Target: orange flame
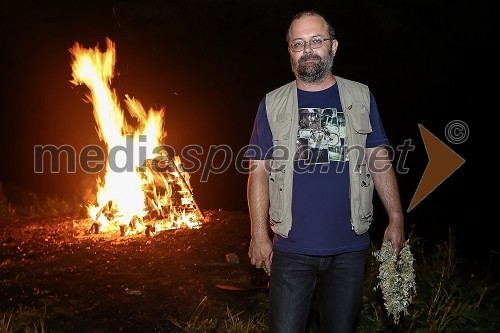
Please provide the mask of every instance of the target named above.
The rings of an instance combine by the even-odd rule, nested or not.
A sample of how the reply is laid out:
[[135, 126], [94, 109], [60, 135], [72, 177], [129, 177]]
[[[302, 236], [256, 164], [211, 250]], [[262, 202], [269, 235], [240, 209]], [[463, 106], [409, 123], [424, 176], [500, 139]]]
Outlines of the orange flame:
[[[111, 87], [116, 60], [115, 44], [108, 38], [106, 38], [107, 51], [101, 52], [98, 47], [85, 49], [77, 43], [70, 50], [72, 57], [73, 84], [78, 85], [85, 84], [91, 92], [87, 96], [94, 106], [93, 111], [99, 137], [106, 145], [108, 156], [105, 177], [97, 179], [97, 204], [89, 204], [87, 208], [89, 217], [100, 224], [100, 230], [105, 231], [115, 224], [120, 226], [133, 224], [136, 232], [143, 231], [146, 227], [142, 220], [149, 212], [148, 208], [161, 212], [167, 206], [171, 205], [172, 187], [169, 178], [151, 171], [149, 168], [144, 168], [148, 161], [158, 156], [154, 149], [160, 146], [167, 133], [163, 129], [164, 110], [144, 109], [139, 101], [126, 95], [125, 104], [128, 111], [135, 121], [135, 125], [127, 123], [115, 92]], [[185, 216], [185, 212], [178, 212], [174, 209], [169, 209], [170, 219], [168, 226], [157, 226], [156, 230], [180, 226], [179, 218], [190, 227], [196, 226], [195, 221], [201, 216]], [[181, 189], [190, 193], [191, 189], [188, 180], [188, 174], [183, 172], [183, 183]], [[182, 170], [181, 160], [176, 156], [174, 161], [176, 170]], [[114, 168], [110, 168], [109, 157], [114, 148]], [[130, 164], [132, 158], [133, 170], [116, 170]], [[115, 147], [119, 147], [128, 153], [120, 154]], [[187, 195], [183, 200], [192, 202], [192, 196]], [[179, 180], [179, 175], [174, 172], [170, 176]], [[104, 209], [114, 214], [103, 214]], [[159, 192], [157, 186], [164, 188]], [[136, 171], [141, 167], [143, 172]]]

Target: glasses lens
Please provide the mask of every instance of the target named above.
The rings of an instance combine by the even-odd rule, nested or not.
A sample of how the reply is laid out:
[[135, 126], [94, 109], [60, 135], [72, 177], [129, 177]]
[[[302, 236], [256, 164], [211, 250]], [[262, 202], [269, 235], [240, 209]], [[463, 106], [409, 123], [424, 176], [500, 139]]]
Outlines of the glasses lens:
[[309, 41], [311, 48], [320, 48], [322, 46], [323, 40], [320, 38], [313, 38], [313, 39]]
[[297, 40], [293, 42], [292, 41], [291, 47], [294, 52], [302, 51], [304, 48], [305, 42], [302, 40]]

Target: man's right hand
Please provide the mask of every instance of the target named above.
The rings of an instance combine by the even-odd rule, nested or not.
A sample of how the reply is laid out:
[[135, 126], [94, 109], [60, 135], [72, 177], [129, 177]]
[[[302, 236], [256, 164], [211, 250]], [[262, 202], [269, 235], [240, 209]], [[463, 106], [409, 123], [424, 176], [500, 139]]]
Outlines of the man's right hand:
[[257, 268], [263, 268], [263, 265], [265, 265], [266, 274], [270, 275], [271, 271], [272, 255], [273, 254], [272, 249], [272, 242], [270, 238], [266, 237], [258, 240], [254, 238], [251, 239], [248, 254], [252, 265], [253, 265]]
[[250, 160], [250, 169], [252, 170], [249, 175], [247, 191], [251, 225], [251, 229], [250, 233], [251, 237], [248, 255], [252, 264], [257, 268], [261, 268], [263, 264], [268, 275], [270, 274], [272, 255], [272, 248], [271, 231], [269, 221], [269, 190], [270, 160]]

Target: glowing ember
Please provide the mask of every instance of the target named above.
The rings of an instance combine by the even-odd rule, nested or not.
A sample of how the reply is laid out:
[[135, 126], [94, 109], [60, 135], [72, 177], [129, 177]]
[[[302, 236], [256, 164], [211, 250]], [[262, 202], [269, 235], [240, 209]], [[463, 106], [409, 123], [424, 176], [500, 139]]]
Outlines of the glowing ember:
[[185, 227], [191, 228], [198, 227], [203, 216], [194, 199], [189, 181], [189, 174], [183, 170], [179, 156], [170, 156], [161, 147], [166, 134], [163, 128], [164, 110], [145, 110], [139, 101], [126, 95], [125, 102], [126, 108], [136, 124], [127, 123], [116, 94], [110, 85], [113, 78], [116, 59], [115, 45], [110, 39], [106, 39], [107, 51], [101, 52], [97, 46], [92, 49], [84, 48], [77, 43], [71, 48], [73, 77], [72, 83], [76, 85], [85, 84], [90, 90], [88, 98], [93, 104], [93, 113], [96, 121], [99, 138], [106, 144], [107, 154], [106, 172], [104, 176], [97, 179], [97, 204], [87, 205], [88, 214], [94, 223], [91, 229], [95, 232], [118, 231], [123, 235], [141, 232], [150, 235], [162, 230]]

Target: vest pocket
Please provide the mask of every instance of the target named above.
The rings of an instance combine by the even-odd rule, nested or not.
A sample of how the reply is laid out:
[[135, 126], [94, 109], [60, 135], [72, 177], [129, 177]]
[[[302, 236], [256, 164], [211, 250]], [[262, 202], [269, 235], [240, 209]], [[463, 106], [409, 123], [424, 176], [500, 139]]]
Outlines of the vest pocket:
[[284, 118], [274, 122], [269, 121], [269, 125], [272, 133], [273, 141], [277, 141], [286, 140], [289, 138], [291, 126], [291, 119], [288, 119]]
[[371, 124], [370, 123], [369, 112], [368, 108], [364, 105], [360, 103], [354, 103], [348, 107], [348, 113], [352, 126], [357, 133], [363, 134], [367, 134], [372, 132]]
[[372, 203], [374, 186], [371, 175], [367, 171], [367, 164], [359, 165], [359, 170], [354, 171], [354, 176], [351, 180], [351, 219], [352, 227], [356, 234], [360, 235], [366, 232], [369, 228], [373, 219], [373, 205]]
[[359, 216], [363, 222], [369, 222], [372, 220], [373, 210], [373, 204], [372, 204], [374, 184], [373, 184], [371, 175], [368, 171], [367, 164], [362, 164], [364, 165], [360, 165], [359, 174], [358, 173], [359, 179], [360, 203], [360, 207]]
[[272, 169], [269, 179], [270, 210], [269, 208], [270, 221], [271, 225], [282, 222], [284, 214], [283, 215], [284, 201], [284, 167], [280, 168]]
[[275, 122], [269, 122], [270, 127], [272, 132], [273, 142], [273, 153], [272, 155], [274, 160], [285, 161], [289, 159], [289, 155], [290, 153], [287, 145], [290, 134], [291, 124], [291, 120], [287, 119], [282, 119]]

